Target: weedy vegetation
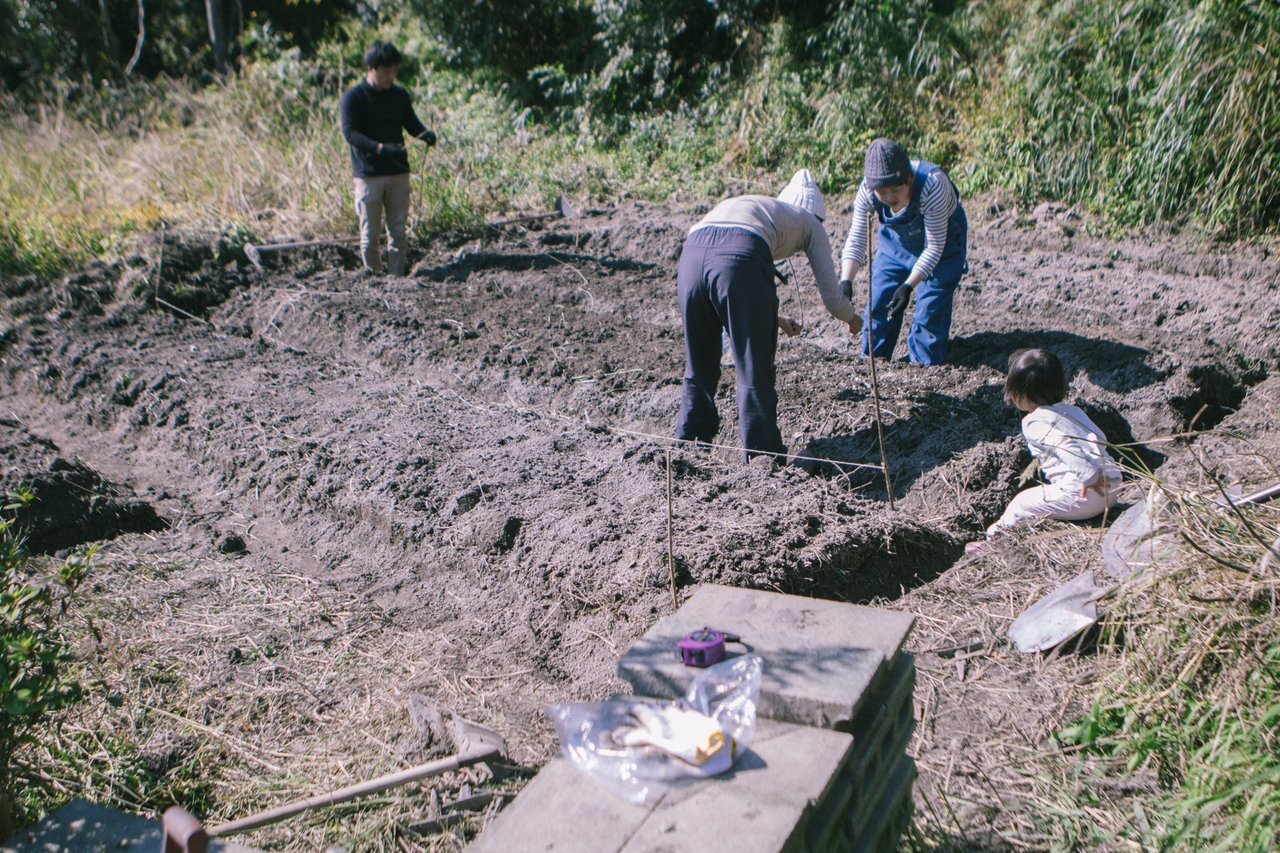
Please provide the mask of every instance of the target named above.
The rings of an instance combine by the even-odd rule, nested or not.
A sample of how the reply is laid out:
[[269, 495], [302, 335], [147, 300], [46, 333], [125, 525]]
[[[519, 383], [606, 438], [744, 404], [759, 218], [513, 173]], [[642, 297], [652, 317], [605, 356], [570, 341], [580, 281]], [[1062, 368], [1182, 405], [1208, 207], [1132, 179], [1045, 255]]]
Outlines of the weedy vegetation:
[[411, 56], [400, 77], [443, 142], [436, 151], [414, 150], [417, 234], [423, 237], [515, 208], [542, 209], [557, 196], [718, 197], [733, 188], [772, 187], [799, 165], [814, 168], [829, 193], [856, 189], [866, 143], [885, 134], [946, 167], [964, 192], [997, 191], [1024, 205], [1047, 199], [1078, 205], [1122, 228], [1160, 223], [1238, 238], [1273, 232], [1280, 208], [1280, 77], [1280, 9], [1268, 2], [1015, 3], [999, 0], [968, 4], [840, 2], [786, 13], [750, 0], [678, 11], [661, 2], [512, 4], [495, 0], [471, 16], [450, 5], [405, 2], [375, 17], [328, 24], [324, 33], [288, 34], [256, 20], [246, 33], [238, 73], [224, 77], [90, 74], [74, 85], [55, 75], [29, 81], [0, 102], [0, 199], [0, 271], [51, 277], [91, 257], [110, 256], [163, 223], [242, 231], [262, 237], [301, 238], [349, 232], [352, 220], [346, 148], [337, 131], [337, 100], [359, 76], [362, 46], [375, 37], [392, 38]]
[[77, 554], [56, 565], [45, 575], [43, 561], [30, 561], [14, 512], [29, 503], [33, 495], [21, 489], [8, 493], [0, 514], [0, 836], [11, 837], [17, 825], [29, 819], [17, 795], [26, 786], [16, 784], [13, 758], [18, 750], [37, 741], [36, 729], [58, 711], [74, 704], [82, 695], [72, 664], [75, 658], [67, 611], [71, 597], [87, 574], [91, 553]]
[[[72, 674], [80, 685], [79, 701], [31, 722], [12, 768], [21, 811], [33, 817], [74, 796], [135, 812], [158, 814], [176, 803], [203, 817], [209, 826], [402, 769], [427, 743], [405, 715], [409, 693], [449, 696], [453, 711], [483, 723], [486, 719], [484, 690], [450, 681], [439, 666], [439, 652], [420, 636], [393, 628], [370, 601], [311, 579], [286, 573], [265, 575], [233, 561], [211, 565], [199, 583], [208, 587], [210, 595], [190, 597], [190, 572], [174, 573], [174, 565], [107, 550], [97, 556], [65, 622], [79, 652]], [[474, 833], [483, 812], [443, 834], [419, 835], [408, 824], [423, 818], [425, 800], [454, 798], [462, 785], [484, 783], [473, 775], [451, 773], [328, 809], [315, 810], [235, 839], [263, 849], [321, 849], [336, 842], [351, 850], [453, 850], [465, 833]], [[528, 745], [508, 742], [517, 755]]]
[[1138, 833], [1112, 815], [1106, 828], [1117, 836], [1151, 844], [1160, 850], [1266, 851], [1280, 844], [1280, 518], [1273, 507], [1221, 505], [1226, 491], [1175, 489], [1157, 482], [1150, 498], [1166, 505], [1182, 548], [1161, 562], [1149, 576], [1127, 585], [1108, 613], [1103, 641], [1107, 656], [1104, 685], [1088, 714], [1061, 733], [1063, 743], [1083, 747], [1083, 753], [1121, 760], [1126, 772], [1145, 771], [1158, 780], [1160, 793], [1140, 805], [1146, 832]]

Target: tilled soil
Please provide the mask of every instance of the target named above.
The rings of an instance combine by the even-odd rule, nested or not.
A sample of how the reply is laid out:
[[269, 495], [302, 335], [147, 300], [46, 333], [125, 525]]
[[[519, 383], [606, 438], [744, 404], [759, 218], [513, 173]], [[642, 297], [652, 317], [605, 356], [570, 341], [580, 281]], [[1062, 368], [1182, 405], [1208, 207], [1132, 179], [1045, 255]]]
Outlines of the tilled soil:
[[[1159, 471], [1188, 470], [1198, 433], [1239, 418], [1280, 365], [1280, 272], [1264, 248], [1237, 245], [1185, 248], [1172, 239], [1115, 242], [1094, 238], [1074, 211], [1046, 204], [1026, 216], [971, 201], [970, 270], [957, 297], [949, 363], [925, 368], [898, 360], [878, 365], [876, 383], [843, 324], [824, 314], [805, 261], [783, 263], [782, 311], [800, 318], [806, 331], [778, 346], [780, 422], [793, 462], [739, 461], [731, 365], [721, 384], [722, 448], [698, 449], [670, 442], [684, 363], [674, 279], [683, 234], [712, 203], [695, 205], [624, 202], [571, 219], [452, 233], [423, 246], [409, 275], [395, 279], [358, 271], [352, 254], [337, 249], [265, 256], [267, 269], [254, 269], [234, 246], [173, 240], [120, 263], [95, 265], [51, 286], [29, 279], [7, 282], [0, 344], [4, 485], [33, 484], [40, 500], [24, 513], [33, 544], [49, 550], [124, 534], [180, 561], [217, 553], [274, 572], [299, 572], [375, 602], [390, 621], [449, 641], [448, 666], [460, 673], [519, 673], [492, 685], [495, 712], [513, 728], [535, 717], [548, 699], [599, 697], [617, 689], [613, 660], [659, 616], [670, 611], [668, 550], [680, 585], [714, 582], [910, 609], [939, 588], [965, 608], [951, 568], [964, 563], [963, 544], [1001, 513], [1029, 460], [1015, 410], [1000, 399], [1005, 360], [1019, 346], [1050, 347], [1068, 366], [1074, 396], [1134, 464]], [[893, 493], [887, 493], [877, 439], [876, 390]], [[829, 223], [834, 245], [842, 244], [847, 218]], [[946, 625], [919, 632], [930, 641], [953, 632]], [[1252, 476], [1225, 461], [1228, 479]]]

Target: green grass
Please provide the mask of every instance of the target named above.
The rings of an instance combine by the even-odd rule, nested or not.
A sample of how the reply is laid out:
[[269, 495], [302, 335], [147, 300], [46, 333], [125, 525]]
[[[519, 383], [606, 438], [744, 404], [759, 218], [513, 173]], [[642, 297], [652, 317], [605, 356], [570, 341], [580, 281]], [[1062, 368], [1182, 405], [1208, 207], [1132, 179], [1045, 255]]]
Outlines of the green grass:
[[1196, 220], [1234, 239], [1273, 230], [1280, 203], [1280, 183], [1274, 167], [1280, 158], [1280, 61], [1280, 6], [1257, 0], [1137, 0], [1125, 4], [1058, 2], [1028, 3], [1018, 37], [1007, 46], [990, 110], [978, 117], [976, 159], [988, 181], [1005, 180], [1022, 196], [1079, 203], [1124, 225]]
[[1121, 761], [1127, 773], [1143, 768], [1157, 777], [1161, 793], [1140, 803], [1149, 831], [1142, 840], [1160, 850], [1268, 851], [1280, 848], [1280, 621], [1276, 602], [1280, 587], [1280, 556], [1267, 557], [1268, 548], [1280, 548], [1280, 523], [1272, 510], [1250, 506], [1224, 514], [1202, 496], [1166, 488], [1171, 514], [1186, 542], [1181, 554], [1162, 563], [1151, 578], [1125, 593], [1107, 616], [1109, 675], [1090, 713], [1060, 734], [1065, 743], [1086, 746], [1089, 753]]

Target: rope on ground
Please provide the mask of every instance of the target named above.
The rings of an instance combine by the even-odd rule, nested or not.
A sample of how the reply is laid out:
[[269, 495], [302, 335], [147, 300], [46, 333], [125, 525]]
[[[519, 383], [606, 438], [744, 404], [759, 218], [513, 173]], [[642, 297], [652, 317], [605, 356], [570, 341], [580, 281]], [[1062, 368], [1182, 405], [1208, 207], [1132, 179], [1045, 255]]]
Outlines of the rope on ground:
[[[601, 426], [612, 432], [638, 437], [653, 441], [657, 441], [680, 445], [687, 445], [695, 448], [724, 450], [742, 452], [744, 448], [734, 445], [724, 445], [642, 432], [605, 424]], [[804, 461], [828, 464], [840, 469], [844, 467], [883, 470], [883, 465], [860, 463], [799, 455], [791, 455], [785, 452], [775, 452], [760, 450], [750, 450], [752, 454], [775, 457], [784, 461]]]
[[[520, 405], [508, 396], [508, 401], [502, 405], [517, 412], [526, 412], [567, 422], [581, 427], [603, 429], [616, 434], [625, 435], [666, 444], [687, 446], [693, 449], [723, 450], [743, 453], [743, 448], [736, 445], [726, 445], [696, 440], [681, 439], [673, 436], [650, 433], [609, 424], [594, 424], [584, 418], [574, 417], [548, 408], [541, 412], [537, 407]], [[884, 470], [882, 465], [824, 458], [759, 450], [751, 450], [753, 454], [773, 457], [782, 461], [799, 461], [830, 465], [844, 475], [846, 469]], [[491, 409], [468, 401], [463, 395], [454, 389], [447, 389], [447, 393], [464, 406], [486, 414], [493, 414]], [[445, 391], [435, 391], [439, 397], [447, 397]]]

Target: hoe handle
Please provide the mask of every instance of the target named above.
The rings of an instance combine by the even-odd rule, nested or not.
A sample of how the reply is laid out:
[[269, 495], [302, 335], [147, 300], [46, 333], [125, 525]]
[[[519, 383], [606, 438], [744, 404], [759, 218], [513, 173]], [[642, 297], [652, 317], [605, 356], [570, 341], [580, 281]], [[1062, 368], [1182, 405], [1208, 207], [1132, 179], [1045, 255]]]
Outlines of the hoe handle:
[[295, 815], [311, 809], [337, 804], [482, 761], [486, 759], [495, 758], [501, 754], [497, 747], [485, 745], [455, 755], [375, 778], [327, 793], [296, 801], [237, 820], [212, 827], [207, 831], [210, 837], [225, 836], [257, 828]]

